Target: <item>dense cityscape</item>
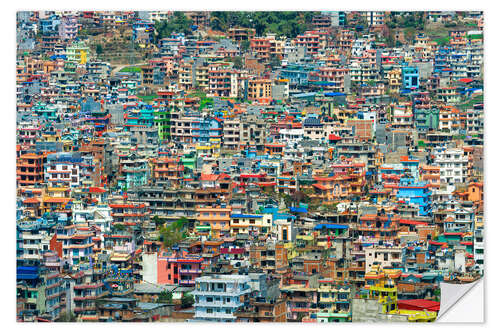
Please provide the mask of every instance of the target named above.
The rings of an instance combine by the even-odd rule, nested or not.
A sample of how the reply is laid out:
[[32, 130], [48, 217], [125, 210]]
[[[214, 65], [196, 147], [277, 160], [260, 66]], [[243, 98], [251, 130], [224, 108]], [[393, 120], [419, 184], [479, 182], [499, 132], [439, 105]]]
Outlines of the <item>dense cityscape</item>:
[[440, 313], [441, 282], [463, 284], [481, 278], [484, 266], [483, 217], [483, 12], [435, 11], [407, 12], [371, 11], [288, 12], [64, 11], [21, 11], [16, 13], [16, 278], [18, 322], [390, 322], [433, 322]]

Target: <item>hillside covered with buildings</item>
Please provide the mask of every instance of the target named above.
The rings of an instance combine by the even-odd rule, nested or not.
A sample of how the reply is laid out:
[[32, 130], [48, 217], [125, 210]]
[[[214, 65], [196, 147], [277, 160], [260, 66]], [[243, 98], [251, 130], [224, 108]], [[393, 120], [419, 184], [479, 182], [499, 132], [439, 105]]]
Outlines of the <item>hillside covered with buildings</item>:
[[484, 264], [483, 219], [483, 12], [306, 12], [38, 11], [17, 13], [16, 110], [16, 203], [17, 321], [28, 322], [198, 322], [427, 322], [436, 320], [440, 306], [440, 282], [467, 283], [482, 277]]

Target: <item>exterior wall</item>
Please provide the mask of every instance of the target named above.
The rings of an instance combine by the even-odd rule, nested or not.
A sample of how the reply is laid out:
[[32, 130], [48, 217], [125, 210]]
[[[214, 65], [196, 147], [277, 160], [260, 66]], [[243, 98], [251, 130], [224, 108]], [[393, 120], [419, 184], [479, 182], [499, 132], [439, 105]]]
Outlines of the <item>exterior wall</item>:
[[159, 279], [158, 278], [158, 258], [157, 253], [143, 253], [142, 258], [142, 277], [143, 281], [155, 284], [157, 284]]
[[402, 248], [385, 248], [374, 247], [370, 248], [366, 248], [365, 251], [366, 264], [365, 273], [370, 272], [375, 261], [376, 262], [380, 263], [381, 267], [390, 267], [394, 263], [402, 263], [402, 258], [403, 254], [402, 252]]
[[352, 300], [352, 322], [407, 322], [406, 316], [398, 315], [387, 315], [382, 313], [382, 304], [378, 304], [378, 300], [374, 299], [358, 299], [356, 298]]
[[249, 284], [250, 280], [249, 276], [231, 275], [219, 276], [196, 278], [196, 290], [192, 293], [195, 297], [195, 320], [226, 322], [232, 322], [236, 320], [234, 313], [243, 306], [251, 291]]

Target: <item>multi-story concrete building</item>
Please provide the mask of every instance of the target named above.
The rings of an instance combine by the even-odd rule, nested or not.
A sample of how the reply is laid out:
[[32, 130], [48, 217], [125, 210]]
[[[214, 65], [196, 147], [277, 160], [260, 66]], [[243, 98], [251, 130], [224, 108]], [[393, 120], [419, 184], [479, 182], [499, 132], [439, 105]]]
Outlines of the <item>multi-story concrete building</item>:
[[393, 247], [381, 246], [373, 245], [373, 246], [365, 248], [365, 253], [366, 267], [365, 274], [373, 270], [377, 265], [383, 268], [388, 268], [399, 267], [403, 264], [404, 256], [404, 247]]
[[464, 156], [464, 149], [456, 148], [445, 149], [437, 150], [435, 153], [436, 158], [435, 159], [436, 164], [440, 167], [440, 171], [441, 181], [442, 184], [455, 185], [459, 183], [464, 183], [466, 178], [467, 172], [467, 168], [468, 158]]
[[191, 293], [195, 296], [195, 314], [193, 320], [198, 321], [233, 322], [236, 320], [235, 312], [245, 306], [249, 304], [249, 296], [251, 292], [250, 279], [248, 276], [236, 275], [216, 275], [212, 276], [207, 276], [196, 278], [195, 283], [195, 291]]
[[81, 175], [80, 166], [83, 162], [80, 153], [57, 153], [47, 155], [47, 161], [44, 166], [45, 170], [45, 180], [52, 186], [68, 186], [75, 187], [81, 185]]

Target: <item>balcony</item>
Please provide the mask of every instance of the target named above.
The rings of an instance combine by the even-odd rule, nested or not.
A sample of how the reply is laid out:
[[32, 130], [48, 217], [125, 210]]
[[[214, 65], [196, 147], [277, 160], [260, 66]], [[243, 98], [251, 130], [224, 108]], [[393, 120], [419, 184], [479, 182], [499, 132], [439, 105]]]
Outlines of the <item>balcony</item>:
[[304, 308], [294, 307], [290, 307], [289, 310], [291, 312], [306, 312], [306, 313], [311, 311], [311, 309], [309, 308]]
[[94, 311], [96, 310], [96, 306], [87, 306], [83, 307], [75, 307], [74, 310], [75, 313], [87, 311]]
[[200, 274], [203, 272], [199, 269], [179, 269], [179, 272], [182, 274]]
[[95, 295], [88, 295], [84, 296], [76, 296], [74, 297], [74, 301], [80, 301], [89, 300], [93, 300], [97, 299], [97, 296]]
[[195, 285], [195, 281], [193, 280], [179, 280], [179, 284], [182, 285]]
[[211, 313], [201, 312], [196, 312], [194, 318], [197, 319], [212, 318], [229, 319], [233, 319], [236, 318], [232, 315], [234, 314], [228, 314], [224, 312], [215, 312]]

